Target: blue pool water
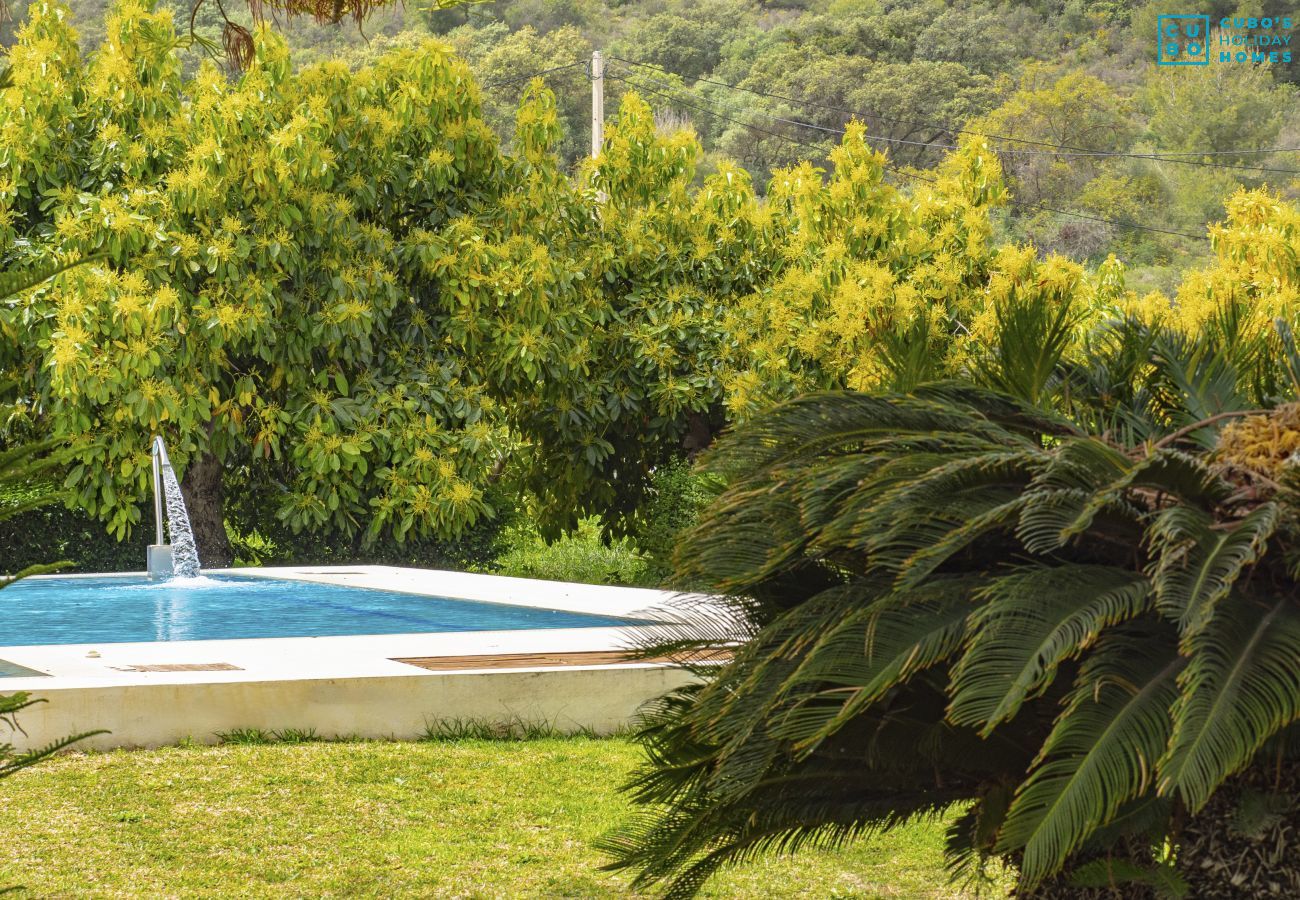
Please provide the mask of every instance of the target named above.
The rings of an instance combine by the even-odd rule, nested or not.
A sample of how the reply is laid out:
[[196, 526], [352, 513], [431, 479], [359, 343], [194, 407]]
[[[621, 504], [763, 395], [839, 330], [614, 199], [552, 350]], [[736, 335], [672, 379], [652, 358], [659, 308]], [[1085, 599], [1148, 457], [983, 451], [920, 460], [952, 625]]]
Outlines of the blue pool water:
[[208, 575], [196, 579], [152, 582], [141, 576], [27, 579], [0, 591], [0, 608], [3, 612], [0, 646], [191, 640], [566, 628], [638, 624], [636, 620], [286, 580]]

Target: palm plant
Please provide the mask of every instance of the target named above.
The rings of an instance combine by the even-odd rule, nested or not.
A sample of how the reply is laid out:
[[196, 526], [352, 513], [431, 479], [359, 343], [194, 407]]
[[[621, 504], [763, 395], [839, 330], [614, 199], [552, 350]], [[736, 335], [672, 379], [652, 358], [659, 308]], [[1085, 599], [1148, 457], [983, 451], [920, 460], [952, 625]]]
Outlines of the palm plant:
[[[1279, 335], [1247, 335], [1231, 308], [1196, 339], [1127, 319], [1073, 341], [1068, 308], [999, 309], [999, 341], [962, 381], [925, 384], [903, 393], [820, 393], [790, 401], [725, 437], [704, 464], [730, 484], [678, 551], [679, 574], [729, 597], [741, 640], [727, 665], [699, 668], [700, 681], [665, 697], [649, 710], [640, 736], [650, 760], [629, 787], [643, 814], [604, 842], [618, 866], [634, 869], [639, 887], [666, 880], [669, 896], [690, 897], [718, 867], [768, 851], [841, 840], [969, 803], [947, 835], [954, 874], [976, 874], [989, 856], [1015, 863], [1021, 896], [1056, 896], [1064, 883], [1178, 891], [1178, 853], [1155, 851], [1232, 776], [1263, 757], [1286, 753], [1287, 727], [1300, 716], [1300, 478], [1270, 446], [1281, 414], [1263, 414], [1295, 391], [1284, 364], [1291, 352]], [[680, 626], [652, 650], [696, 651], [717, 643], [719, 627]], [[1225, 425], [1254, 456], [1213, 449]]]

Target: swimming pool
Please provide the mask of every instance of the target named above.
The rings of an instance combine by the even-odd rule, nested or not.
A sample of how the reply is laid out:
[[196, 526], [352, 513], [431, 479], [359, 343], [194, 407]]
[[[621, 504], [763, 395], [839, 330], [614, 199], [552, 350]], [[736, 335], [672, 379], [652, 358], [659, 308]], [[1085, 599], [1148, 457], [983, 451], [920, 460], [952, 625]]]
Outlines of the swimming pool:
[[357, 587], [273, 578], [216, 575], [156, 582], [141, 576], [109, 576], [26, 579], [0, 591], [0, 607], [5, 615], [0, 645], [11, 646], [262, 638], [561, 629], [644, 624], [642, 620], [487, 602], [444, 598]]

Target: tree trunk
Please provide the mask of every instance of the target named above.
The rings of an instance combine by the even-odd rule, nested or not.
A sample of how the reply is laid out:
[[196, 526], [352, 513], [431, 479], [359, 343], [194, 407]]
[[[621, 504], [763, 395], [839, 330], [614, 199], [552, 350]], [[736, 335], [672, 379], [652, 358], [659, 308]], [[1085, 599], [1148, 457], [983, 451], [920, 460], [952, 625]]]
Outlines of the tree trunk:
[[185, 470], [181, 486], [194, 534], [201, 565], [205, 568], [228, 567], [233, 561], [233, 552], [225, 530], [224, 513], [223, 466], [215, 455], [209, 452], [190, 460]]
[[709, 418], [704, 414], [692, 411], [687, 413], [687, 421], [688, 431], [682, 443], [683, 448], [688, 452], [688, 456], [692, 459], [702, 451], [708, 448], [712, 442], [713, 432]]

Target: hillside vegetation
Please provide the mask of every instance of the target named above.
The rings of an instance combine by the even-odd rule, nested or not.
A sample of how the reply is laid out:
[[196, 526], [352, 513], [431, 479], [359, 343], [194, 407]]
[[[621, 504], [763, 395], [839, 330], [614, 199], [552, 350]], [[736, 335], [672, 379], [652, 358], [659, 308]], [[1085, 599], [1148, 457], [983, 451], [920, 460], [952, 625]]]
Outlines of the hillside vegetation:
[[[693, 127], [707, 152], [699, 178], [727, 157], [751, 171], [761, 191], [772, 171], [806, 157], [820, 162], [854, 114], [864, 121], [873, 140], [899, 167], [933, 168], [966, 129], [1014, 139], [995, 141], [1016, 202], [998, 220], [1004, 236], [1082, 260], [1100, 261], [1113, 251], [1129, 265], [1133, 287], [1172, 289], [1181, 270], [1206, 254], [1205, 224], [1223, 217], [1223, 202], [1238, 186], [1275, 188], [1292, 199], [1300, 192], [1300, 153], [1232, 152], [1300, 147], [1300, 61], [1269, 66], [1227, 64], [1195, 69], [1154, 66], [1155, 18], [1167, 9], [1160, 3], [1133, 5], [1105, 0], [1043, 0], [1002, 4], [977, 0], [776, 0], [651, 0], [498, 0], [442, 10], [412, 6], [379, 8], [364, 25], [321, 26], [304, 16], [280, 21], [297, 65], [337, 57], [359, 66], [397, 45], [411, 46], [432, 32], [444, 36], [484, 82], [487, 119], [508, 139], [527, 74], [589, 58], [596, 47], [610, 55], [607, 109], [613, 115], [622, 93], [633, 87], [654, 106], [662, 128]], [[547, 76], [557, 96], [564, 159], [574, 161], [587, 150], [590, 89], [583, 65]], [[103, 41], [107, 0], [73, 0], [74, 21], [84, 49]], [[1287, 2], [1217, 2], [1204, 12], [1220, 16], [1288, 14]], [[210, 2], [198, 10], [197, 29], [215, 40], [217, 13]], [[173, 7], [179, 24], [190, 20], [188, 0], [158, 0]], [[247, 8], [227, 3], [233, 18], [250, 23]], [[1150, 152], [1173, 155], [1178, 161], [1133, 158]], [[1078, 156], [1077, 152], [1134, 154], [1130, 156]]]

